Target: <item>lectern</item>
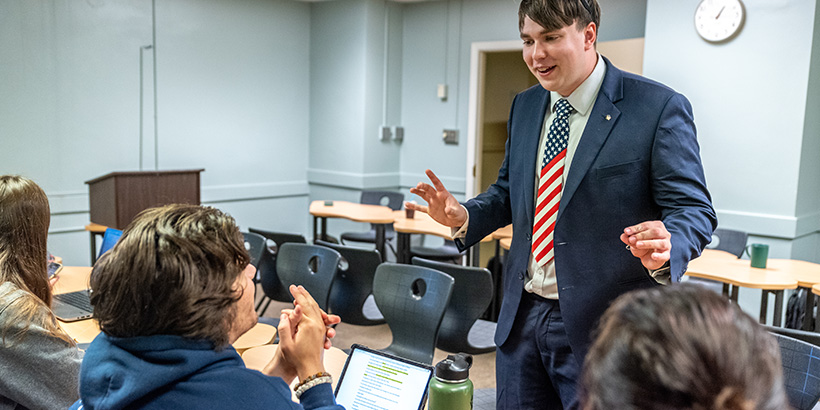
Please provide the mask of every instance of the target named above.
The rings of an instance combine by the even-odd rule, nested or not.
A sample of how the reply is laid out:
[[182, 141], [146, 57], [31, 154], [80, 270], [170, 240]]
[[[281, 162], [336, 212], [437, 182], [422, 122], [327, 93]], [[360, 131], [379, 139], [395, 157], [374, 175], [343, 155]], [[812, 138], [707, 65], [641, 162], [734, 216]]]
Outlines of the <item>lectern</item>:
[[200, 174], [204, 169], [188, 170], [115, 172], [84, 182], [89, 185], [90, 220], [94, 223], [118, 229], [124, 229], [136, 215], [144, 209], [174, 203], [200, 204]]

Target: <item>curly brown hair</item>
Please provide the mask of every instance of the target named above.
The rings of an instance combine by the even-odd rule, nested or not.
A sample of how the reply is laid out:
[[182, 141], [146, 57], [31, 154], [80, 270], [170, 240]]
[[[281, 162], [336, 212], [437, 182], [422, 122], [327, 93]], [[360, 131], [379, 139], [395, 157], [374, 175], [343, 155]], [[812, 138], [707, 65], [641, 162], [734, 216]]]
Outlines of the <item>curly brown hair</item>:
[[132, 337], [164, 334], [211, 341], [216, 349], [227, 346], [230, 325], [236, 313], [236, 304], [242, 292], [233, 285], [250, 260], [242, 236], [232, 217], [215, 208], [192, 205], [175, 204], [143, 211], [128, 225], [118, 243], [95, 264], [91, 276], [91, 302], [101, 330], [108, 335], [118, 337]]
[[737, 306], [715, 292], [694, 284], [679, 284], [632, 292], [619, 297], [602, 317], [598, 335], [586, 358], [582, 379], [581, 408], [585, 410], [621, 409], [626, 410], [648, 409], [667, 410], [772, 410], [789, 408], [785, 394], [779, 349], [776, 339]]

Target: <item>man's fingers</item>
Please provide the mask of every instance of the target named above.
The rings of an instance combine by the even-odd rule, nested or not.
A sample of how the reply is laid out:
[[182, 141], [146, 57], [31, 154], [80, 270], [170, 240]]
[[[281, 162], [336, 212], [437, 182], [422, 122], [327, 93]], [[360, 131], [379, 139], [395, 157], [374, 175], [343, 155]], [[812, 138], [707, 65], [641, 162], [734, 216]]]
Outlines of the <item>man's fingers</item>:
[[664, 251], [669, 249], [670, 245], [668, 241], [664, 239], [657, 239], [653, 240], [640, 240], [636, 242], [633, 246], [639, 249], [652, 249], [660, 251]]
[[437, 191], [446, 191], [446, 189], [439, 179], [438, 178], [433, 172], [432, 170], [428, 169], [425, 171], [428, 177], [433, 184]]

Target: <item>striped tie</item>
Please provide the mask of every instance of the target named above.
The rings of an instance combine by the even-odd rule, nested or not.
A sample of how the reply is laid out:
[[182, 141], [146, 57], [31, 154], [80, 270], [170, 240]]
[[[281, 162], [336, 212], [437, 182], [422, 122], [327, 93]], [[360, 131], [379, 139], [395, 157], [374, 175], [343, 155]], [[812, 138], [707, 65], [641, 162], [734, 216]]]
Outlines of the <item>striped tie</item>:
[[537, 265], [541, 266], [551, 261], [554, 257], [553, 246], [553, 233], [561, 196], [563, 174], [569, 130], [568, 118], [572, 110], [572, 106], [564, 99], [560, 99], [556, 102], [555, 109], [556, 115], [549, 129], [546, 146], [540, 172], [533, 231], [532, 251]]

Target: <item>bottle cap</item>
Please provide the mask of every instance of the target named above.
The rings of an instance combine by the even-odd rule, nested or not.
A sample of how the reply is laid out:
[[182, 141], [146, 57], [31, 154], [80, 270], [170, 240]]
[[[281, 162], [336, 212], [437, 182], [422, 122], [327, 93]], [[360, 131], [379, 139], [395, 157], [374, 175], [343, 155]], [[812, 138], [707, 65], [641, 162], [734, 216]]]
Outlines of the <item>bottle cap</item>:
[[472, 365], [473, 359], [470, 354], [463, 353], [459, 353], [455, 355], [449, 355], [443, 360], [437, 363], [435, 367], [435, 377], [438, 379], [448, 381], [461, 381], [469, 378], [469, 370]]

